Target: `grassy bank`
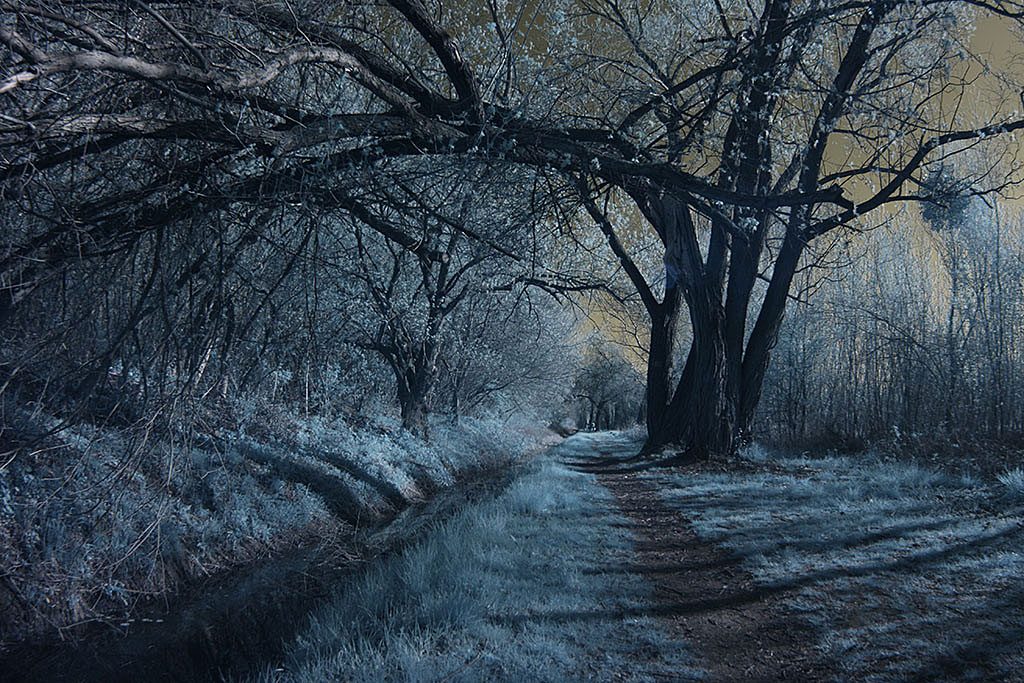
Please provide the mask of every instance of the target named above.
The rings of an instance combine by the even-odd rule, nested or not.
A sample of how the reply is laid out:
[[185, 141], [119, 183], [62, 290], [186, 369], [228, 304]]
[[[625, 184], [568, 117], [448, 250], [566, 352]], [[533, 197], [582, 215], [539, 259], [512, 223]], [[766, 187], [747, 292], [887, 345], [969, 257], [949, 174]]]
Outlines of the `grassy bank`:
[[[275, 422], [248, 429], [219, 430], [213, 438], [139, 440], [136, 431], [81, 425], [35, 439], [35, 447], [21, 451], [0, 469], [0, 650], [24, 640], [70, 635], [91, 622], [128, 623], [139, 603], [284, 552], [326, 542], [342, 546], [359, 528], [372, 525], [474, 470], [509, 464], [550, 436], [522, 421], [467, 419], [456, 425], [438, 422], [428, 443], [379, 418], [354, 427], [347, 422], [279, 416]], [[42, 435], [57, 425], [54, 419], [9, 405], [5, 407], [6, 435]]]
[[295, 642], [281, 667], [264, 675], [262, 681], [432, 681], [529, 680], [536, 681], [692, 679], [699, 678], [683, 646], [666, 638], [652, 618], [631, 616], [649, 603], [651, 587], [638, 576], [622, 569], [630, 565], [632, 543], [609, 492], [599, 486], [591, 475], [570, 471], [558, 460], [589, 452], [589, 436], [578, 435], [528, 467], [497, 499], [465, 509], [416, 545], [377, 564], [315, 615], [308, 630]]

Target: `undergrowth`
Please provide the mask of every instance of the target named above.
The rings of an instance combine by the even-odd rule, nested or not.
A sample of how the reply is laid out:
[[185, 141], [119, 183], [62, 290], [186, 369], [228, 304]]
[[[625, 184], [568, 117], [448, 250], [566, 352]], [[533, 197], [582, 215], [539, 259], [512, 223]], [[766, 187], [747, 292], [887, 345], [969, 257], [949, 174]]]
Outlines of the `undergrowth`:
[[1006, 471], [998, 476], [998, 481], [1005, 487], [1004, 498], [1009, 502], [1019, 504], [1024, 502], [1024, 469], [1017, 467]]

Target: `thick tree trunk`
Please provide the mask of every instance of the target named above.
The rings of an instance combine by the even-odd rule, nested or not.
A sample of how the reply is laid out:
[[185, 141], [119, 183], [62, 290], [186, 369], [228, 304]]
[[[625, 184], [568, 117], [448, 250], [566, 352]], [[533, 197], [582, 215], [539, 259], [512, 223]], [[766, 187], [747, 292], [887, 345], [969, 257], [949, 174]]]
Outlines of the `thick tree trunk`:
[[688, 422], [681, 414], [683, 411], [682, 407], [688, 404], [692, 398], [690, 394], [697, 380], [696, 368], [697, 364], [696, 337], [691, 342], [687, 356], [673, 400], [661, 407], [662, 418], [653, 428], [649, 427], [647, 439], [641, 453], [653, 453], [677, 442], [680, 435], [686, 433]]
[[731, 453], [734, 447], [737, 409], [736, 401], [727, 393], [726, 382], [725, 344], [719, 331], [712, 331], [699, 343], [695, 342], [684, 370], [683, 380], [672, 402], [666, 409], [665, 419], [658, 430], [650, 433], [643, 452], [652, 453], [668, 447], [679, 448], [687, 459], [704, 459]]
[[732, 453], [737, 411], [736, 397], [729, 394], [727, 383], [728, 376], [725, 314], [720, 302], [703, 297], [690, 303], [694, 338], [684, 371], [672, 401], [668, 407], [665, 427], [659, 435], [661, 442], [680, 446], [686, 458], [703, 459]]
[[429, 432], [427, 396], [431, 387], [431, 378], [423, 371], [413, 371], [400, 373], [398, 377], [398, 397], [403, 428], [412, 433], [424, 439], [429, 439]]
[[401, 407], [402, 426], [410, 432], [425, 439], [429, 437], [429, 429], [427, 417], [428, 413], [426, 405], [423, 401], [410, 400], [402, 402]]
[[[680, 447], [686, 459], [706, 459], [734, 451], [741, 390], [741, 366], [747, 307], [756, 271], [756, 249], [734, 244], [728, 270], [729, 277], [726, 290], [725, 265], [716, 255], [703, 268], [691, 267], [694, 276], [685, 293], [694, 339], [678, 385], [667, 408], [663, 426], [654, 432], [652, 442]], [[686, 250], [695, 255], [700, 253], [694, 242]]]
[[646, 423], [649, 434], [656, 434], [661, 431], [671, 397], [671, 380], [675, 348], [675, 340], [681, 296], [678, 287], [671, 287], [666, 292], [664, 300], [656, 311], [651, 313], [650, 339], [647, 368], [646, 405]]
[[650, 431], [643, 452], [651, 453], [669, 446], [681, 448], [685, 458], [702, 459], [732, 453], [738, 412], [737, 397], [728, 391], [728, 376], [725, 309], [712, 292], [705, 291], [687, 297], [693, 330], [693, 341], [678, 384], [672, 398], [664, 410], [662, 420]]
[[757, 273], [758, 263], [761, 248], [759, 236], [755, 236], [752, 244], [733, 244], [729, 272], [729, 278], [724, 315], [724, 334], [727, 398], [737, 419], [734, 426], [734, 434], [738, 446], [747, 440], [749, 433], [748, 424], [743, 421], [743, 413], [741, 405], [745, 381], [742, 370], [748, 311], [752, 292]]
[[[643, 452], [651, 453], [669, 446], [680, 448], [686, 458], [701, 459], [730, 454], [749, 437], [754, 413], [783, 314], [790, 285], [802, 252], [803, 241], [792, 236], [784, 241], [763, 306], [744, 350], [747, 311], [755, 277], [760, 244], [734, 245], [726, 292], [716, 272], [700, 268], [693, 257], [699, 253], [694, 242], [688, 243], [690, 228], [683, 219], [673, 223], [665, 219], [665, 228], [682, 229], [684, 237], [673, 242], [680, 246], [676, 262], [684, 265], [681, 290], [686, 300], [693, 332], [693, 341], [678, 385], [666, 404], [658, 400], [670, 395], [660, 385], [648, 387], [649, 411], [647, 440]], [[661, 356], [654, 353], [662, 350], [658, 333], [664, 320], [652, 315], [652, 340], [648, 371], [648, 381], [663, 382], [666, 375]], [[675, 208], [666, 203], [657, 207], [662, 210]]]
[[[656, 406], [664, 406], [658, 419], [648, 422], [648, 437], [643, 452], [651, 453], [670, 445], [681, 447], [687, 457], [703, 458], [730, 451], [736, 411], [735, 400], [730, 400], [726, 385], [727, 376], [725, 335], [726, 319], [722, 301], [722, 282], [716, 269], [709, 269], [704, 266], [688, 206], [670, 196], [650, 195], [646, 208], [648, 216], [656, 226], [665, 244], [666, 277], [676, 297], [682, 296], [688, 306], [693, 333], [690, 352], [674, 394], [663, 393], [668, 403], [650, 403]], [[665, 321], [652, 314], [652, 351], [661, 345], [655, 343], [656, 332], [662, 332]], [[655, 377], [659, 382], [666, 379], [665, 368], [658, 366]], [[649, 411], [655, 414], [658, 409], [649, 405]], [[652, 354], [653, 361], [662, 360]]]
[[[693, 341], [676, 390], [667, 404], [654, 402], [655, 398], [666, 394], [648, 389], [648, 439], [642, 452], [651, 453], [669, 446], [681, 448], [686, 458], [702, 459], [729, 454], [749, 439], [756, 408], [761, 396], [764, 379], [783, 319], [790, 285], [802, 252], [802, 242], [796, 238], [785, 240], [769, 288], [744, 353], [743, 348], [744, 325], [729, 317], [746, 314], [746, 306], [725, 307], [710, 291], [688, 299], [693, 330]], [[648, 378], [662, 379], [662, 369], [648, 367]], [[652, 324], [652, 351], [655, 349]], [[652, 411], [651, 405], [664, 407]]]

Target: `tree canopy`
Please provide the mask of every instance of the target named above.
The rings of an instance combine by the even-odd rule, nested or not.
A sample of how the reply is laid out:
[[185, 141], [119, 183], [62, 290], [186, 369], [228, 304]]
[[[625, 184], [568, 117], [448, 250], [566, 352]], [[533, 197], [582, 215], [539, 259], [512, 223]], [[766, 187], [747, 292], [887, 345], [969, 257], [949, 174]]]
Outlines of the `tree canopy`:
[[[76, 264], [175, 243], [178, 262], [169, 288], [186, 288], [198, 279], [217, 281], [240, 252], [273, 240], [301, 244], [315, 235], [303, 223], [371, 231], [430, 266], [446, 263], [446, 250], [433, 237], [438, 226], [530, 265], [517, 279], [547, 284], [527, 248], [456, 219], [456, 211], [400, 175], [462, 168], [469, 188], [482, 169], [505, 176], [535, 214], [556, 222], [594, 225], [601, 232], [651, 319], [646, 400], [650, 450], [674, 443], [695, 456], [727, 452], [747, 436], [796, 273], [825, 254], [841, 229], [865, 227], [896, 203], [943, 200], [929, 180], [937, 162], [1024, 128], [1018, 109], [1020, 93], [1011, 74], [977, 75], [968, 40], [972, 21], [991, 15], [1016, 28], [1024, 10], [1018, 2], [966, 0], [768, 0], [756, 3], [658, 3], [635, 0], [566, 0], [540, 4], [492, 0], [475, 13], [456, 5], [393, 0], [380, 4], [311, 1], [83, 2], [4, 2], [0, 38], [9, 50], [0, 82], [0, 188], [10, 237], [2, 257], [0, 320], [15, 318], [23, 302], [46, 291]], [[628, 201], [663, 246], [664, 272], [643, 273], [608, 204]], [[970, 193], [1002, 190], [1015, 180], [1012, 154], [998, 151], [969, 178]], [[684, 311], [693, 333], [681, 372], [673, 371], [677, 328]], [[159, 307], [142, 295], [124, 325], [124, 338]], [[191, 235], [217, 234], [219, 256], [189, 252]], [[219, 291], [192, 324], [202, 330], [229, 297]], [[167, 266], [155, 256], [148, 261], [153, 274]], [[592, 285], [560, 281], [563, 290]]]

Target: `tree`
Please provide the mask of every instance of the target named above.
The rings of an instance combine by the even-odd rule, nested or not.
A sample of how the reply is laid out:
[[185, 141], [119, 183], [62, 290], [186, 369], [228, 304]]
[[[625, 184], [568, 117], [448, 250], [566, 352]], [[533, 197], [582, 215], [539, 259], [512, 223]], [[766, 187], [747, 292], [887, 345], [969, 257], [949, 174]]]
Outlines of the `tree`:
[[644, 386], [640, 376], [624, 356], [621, 349], [600, 338], [592, 338], [585, 348], [582, 365], [573, 385], [572, 396], [577, 402], [578, 424], [582, 429], [597, 430], [627, 427], [635, 424], [640, 413], [644, 394]]
[[[294, 9], [227, 0], [203, 3], [24, 3], [11, 6], [0, 37], [14, 55], [0, 93], [11, 101], [1, 144], [9, 151], [0, 172], [4, 195], [28, 223], [1, 265], [6, 316], [26, 295], [76, 260], [127, 248], [192, 216], [229, 211], [245, 205], [315, 206], [322, 211], [346, 211], [413, 253], [426, 249], [414, 236], [373, 220], [353, 194], [355, 173], [400, 158], [431, 156], [476, 158], [535, 168], [555, 186], [562, 180], [579, 190], [584, 208], [605, 232], [652, 318], [648, 380], [649, 450], [673, 443], [695, 457], [727, 452], [748, 435], [795, 275], [838, 231], [892, 205], [927, 195], [920, 178], [930, 160], [1023, 128], [1024, 122], [998, 109], [987, 122], [940, 116], [930, 104], [951, 97], [966, 102], [980, 79], [945, 71], [962, 46], [947, 38], [974, 12], [1020, 21], [1020, 6], [1008, 1], [769, 0], [757, 5], [706, 3], [684, 8], [611, 0], [551, 4], [529, 22], [513, 3], [488, 3], [490, 29], [457, 6], [430, 10], [417, 0], [390, 0], [385, 7], [305, 3]], [[664, 245], [665, 291], [660, 300], [631, 266], [627, 246], [598, 210], [601, 193], [628, 197]], [[675, 326], [685, 305], [693, 336], [678, 384], [671, 384]], [[541, 29], [554, 60], [514, 48]], [[1017, 98], [1012, 82], [995, 82], [1008, 102]], [[474, 37], [474, 52], [463, 52], [457, 34]], [[582, 31], [593, 39], [581, 47], [573, 37]], [[997, 178], [984, 192], [1006, 186]], [[755, 299], [759, 278], [768, 284]]]
[[441, 361], [442, 375], [437, 394], [453, 419], [472, 412], [494, 410], [532, 415], [544, 407], [560, 405], [568, 392], [578, 360], [577, 348], [573, 338], [574, 317], [566, 315], [566, 305], [543, 292], [539, 297], [534, 288], [523, 286], [510, 291], [495, 291], [484, 297], [471, 297], [455, 312], [450, 329], [450, 340]]
[[359, 220], [353, 222], [355, 277], [364, 286], [370, 319], [354, 343], [380, 354], [394, 373], [404, 428], [426, 437], [428, 430], [429, 397], [435, 387], [451, 341], [450, 323], [464, 305], [475, 300], [488, 299], [491, 306], [499, 302], [492, 289], [524, 272], [512, 250], [525, 243], [535, 217], [529, 216], [529, 204], [522, 202], [519, 193], [507, 193], [512, 184], [505, 178], [497, 185], [488, 169], [430, 168], [425, 163], [413, 163], [400, 170], [392, 168], [385, 177], [367, 177], [363, 193], [373, 195], [372, 203], [380, 221], [396, 226], [404, 234], [416, 234], [420, 249], [410, 250], [378, 231], [367, 234]]

